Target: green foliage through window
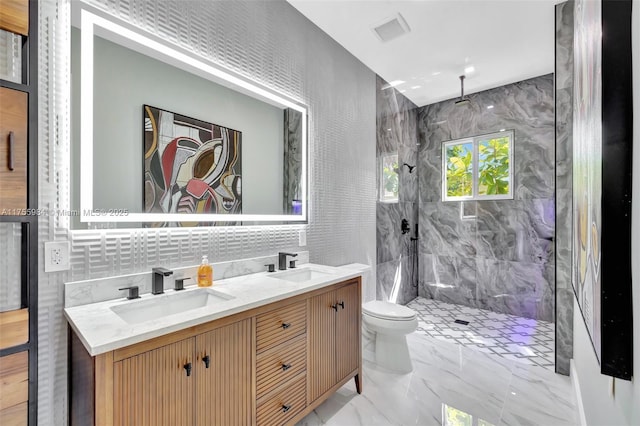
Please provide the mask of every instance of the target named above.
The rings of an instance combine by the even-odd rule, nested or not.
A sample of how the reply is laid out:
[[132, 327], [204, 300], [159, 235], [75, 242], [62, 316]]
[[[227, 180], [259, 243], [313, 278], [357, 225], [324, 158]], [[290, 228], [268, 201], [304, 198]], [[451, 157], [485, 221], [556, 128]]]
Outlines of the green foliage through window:
[[481, 140], [478, 144], [478, 162], [479, 166], [478, 185], [478, 195], [503, 195], [509, 193], [510, 171], [510, 144], [509, 137], [500, 137], [486, 140]]
[[443, 168], [445, 169], [443, 187], [443, 200], [494, 198], [512, 198], [512, 151], [513, 131], [503, 132], [461, 140], [443, 143]]
[[472, 143], [464, 143], [462, 144], [450, 145], [446, 147], [447, 168], [446, 172], [447, 176], [447, 196], [472, 196], [473, 194], [472, 151], [473, 146]]
[[397, 154], [387, 154], [382, 157], [381, 168], [380, 197], [381, 201], [396, 201], [398, 198], [399, 187], [398, 166], [398, 155]]

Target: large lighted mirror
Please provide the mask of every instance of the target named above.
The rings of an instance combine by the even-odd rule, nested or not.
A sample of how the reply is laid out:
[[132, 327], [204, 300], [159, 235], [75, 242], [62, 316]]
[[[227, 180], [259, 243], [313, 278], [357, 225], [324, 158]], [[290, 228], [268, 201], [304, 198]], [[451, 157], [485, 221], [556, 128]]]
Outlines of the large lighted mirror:
[[137, 226], [152, 227], [297, 222], [307, 220], [307, 128], [307, 111], [304, 105], [221, 68], [194, 54], [92, 9], [81, 3], [74, 12], [71, 53], [72, 89], [72, 210], [78, 214], [72, 218], [73, 227]]

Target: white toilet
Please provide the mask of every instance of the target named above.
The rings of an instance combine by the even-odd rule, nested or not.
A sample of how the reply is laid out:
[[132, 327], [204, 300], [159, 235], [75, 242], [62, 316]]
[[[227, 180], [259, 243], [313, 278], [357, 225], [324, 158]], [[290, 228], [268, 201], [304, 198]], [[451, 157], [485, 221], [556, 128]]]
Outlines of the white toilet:
[[375, 333], [375, 347], [376, 363], [380, 366], [399, 373], [409, 373], [413, 369], [406, 339], [406, 335], [416, 330], [418, 323], [416, 312], [405, 306], [383, 301], [371, 301], [362, 305], [363, 322], [366, 328], [370, 331]]

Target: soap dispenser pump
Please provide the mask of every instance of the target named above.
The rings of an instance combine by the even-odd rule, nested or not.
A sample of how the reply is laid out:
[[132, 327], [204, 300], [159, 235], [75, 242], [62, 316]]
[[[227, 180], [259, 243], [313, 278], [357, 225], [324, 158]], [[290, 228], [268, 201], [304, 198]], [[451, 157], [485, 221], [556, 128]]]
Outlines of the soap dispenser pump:
[[213, 281], [213, 268], [209, 263], [207, 255], [202, 255], [202, 262], [198, 269], [198, 278], [197, 282], [199, 287], [208, 287], [212, 285]]

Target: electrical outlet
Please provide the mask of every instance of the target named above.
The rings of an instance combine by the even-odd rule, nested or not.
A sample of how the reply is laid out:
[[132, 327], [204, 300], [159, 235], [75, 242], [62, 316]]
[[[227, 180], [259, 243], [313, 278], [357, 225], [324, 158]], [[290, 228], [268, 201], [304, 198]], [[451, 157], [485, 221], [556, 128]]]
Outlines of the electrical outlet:
[[45, 242], [44, 247], [44, 266], [45, 272], [65, 271], [70, 269], [70, 243], [67, 241], [62, 241], [60, 242]]
[[306, 230], [300, 230], [299, 233], [299, 246], [301, 246], [302, 247], [307, 245], [307, 239]]

